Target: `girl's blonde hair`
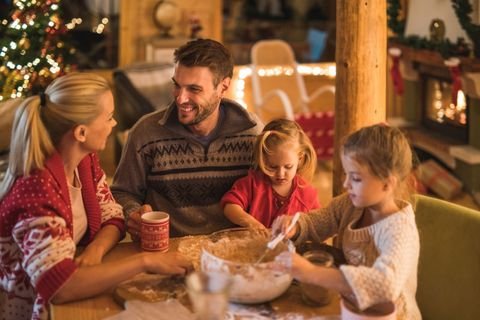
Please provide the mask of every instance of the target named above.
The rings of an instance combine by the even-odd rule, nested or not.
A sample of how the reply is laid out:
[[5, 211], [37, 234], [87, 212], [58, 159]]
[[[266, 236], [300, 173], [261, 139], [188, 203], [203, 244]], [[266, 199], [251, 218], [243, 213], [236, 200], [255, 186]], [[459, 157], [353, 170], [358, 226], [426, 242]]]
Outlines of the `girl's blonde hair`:
[[397, 128], [391, 127], [384, 124], [378, 124], [362, 128], [351, 134], [346, 138], [342, 148], [342, 154], [351, 157], [360, 164], [367, 166], [371, 173], [378, 178], [385, 181], [391, 174], [397, 177], [398, 183], [395, 193], [396, 197], [413, 203], [413, 194], [414, 192], [412, 174], [412, 150], [408, 141], [404, 134]]
[[25, 99], [19, 106], [16, 112], [12, 128], [8, 168], [4, 179], [0, 185], [0, 200], [6, 195], [18, 176], [28, 175], [34, 169], [43, 168], [45, 160], [53, 154], [57, 145], [65, 134], [77, 125], [91, 123], [101, 112], [98, 101], [103, 94], [111, 89], [105, 79], [97, 75], [89, 73], [70, 73], [54, 80], [46, 89], [44, 93]]
[[257, 137], [254, 148], [254, 155], [255, 167], [268, 175], [272, 175], [267, 169], [264, 156], [272, 154], [274, 149], [280, 145], [289, 142], [298, 143], [299, 148], [298, 153], [300, 160], [297, 171], [297, 173], [310, 182], [316, 169], [317, 159], [315, 151], [309, 138], [298, 124], [294, 121], [283, 119], [276, 119], [267, 124], [264, 128], [262, 133]]

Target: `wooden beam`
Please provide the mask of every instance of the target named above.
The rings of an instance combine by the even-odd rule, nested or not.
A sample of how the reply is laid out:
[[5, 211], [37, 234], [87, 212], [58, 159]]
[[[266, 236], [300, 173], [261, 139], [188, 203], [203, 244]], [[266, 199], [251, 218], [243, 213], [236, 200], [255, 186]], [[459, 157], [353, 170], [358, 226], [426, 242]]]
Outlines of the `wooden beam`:
[[384, 121], [386, 117], [386, 67], [387, 33], [386, 0], [365, 0], [361, 1], [339, 0], [336, 3], [336, 70], [335, 137], [335, 151], [333, 167], [333, 196], [337, 195], [343, 192], [343, 170], [340, 158], [340, 147], [345, 136], [364, 126]]

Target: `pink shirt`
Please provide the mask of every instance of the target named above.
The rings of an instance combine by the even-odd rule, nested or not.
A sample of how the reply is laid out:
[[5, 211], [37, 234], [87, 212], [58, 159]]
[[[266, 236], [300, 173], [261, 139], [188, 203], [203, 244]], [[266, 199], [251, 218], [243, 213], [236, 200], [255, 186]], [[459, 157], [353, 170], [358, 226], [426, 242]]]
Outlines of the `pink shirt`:
[[301, 177], [297, 175], [293, 181], [291, 194], [287, 201], [279, 207], [277, 206], [273, 189], [269, 177], [262, 172], [257, 170], [249, 170], [248, 175], [237, 180], [229, 191], [225, 194], [221, 200], [222, 207], [229, 203], [238, 205], [267, 227], [270, 228], [272, 223], [276, 217], [286, 214], [293, 214], [298, 211], [307, 212], [320, 207], [317, 190], [310, 184]]

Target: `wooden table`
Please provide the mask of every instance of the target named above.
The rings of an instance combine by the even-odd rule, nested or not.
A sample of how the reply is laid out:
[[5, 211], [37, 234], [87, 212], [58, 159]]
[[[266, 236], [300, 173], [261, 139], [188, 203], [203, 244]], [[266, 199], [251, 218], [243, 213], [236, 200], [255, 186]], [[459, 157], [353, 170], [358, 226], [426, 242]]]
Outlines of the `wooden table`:
[[[111, 291], [91, 298], [69, 303], [58, 305], [50, 304], [50, 314], [51, 320], [76, 319], [80, 320], [85, 319], [91, 320], [102, 319], [116, 314], [122, 311], [123, 307], [116, 303], [113, 296], [113, 288]], [[340, 314], [339, 300], [336, 296], [329, 305], [322, 307], [314, 307], [306, 306], [302, 301], [298, 285], [294, 283], [290, 287], [283, 295], [270, 303], [270, 307], [278, 314], [294, 313], [303, 315], [306, 318], [318, 315], [325, 315]], [[138, 244], [130, 242], [121, 243], [105, 256], [104, 261], [114, 261], [142, 251]], [[170, 240], [170, 250], [176, 250], [181, 237]]]

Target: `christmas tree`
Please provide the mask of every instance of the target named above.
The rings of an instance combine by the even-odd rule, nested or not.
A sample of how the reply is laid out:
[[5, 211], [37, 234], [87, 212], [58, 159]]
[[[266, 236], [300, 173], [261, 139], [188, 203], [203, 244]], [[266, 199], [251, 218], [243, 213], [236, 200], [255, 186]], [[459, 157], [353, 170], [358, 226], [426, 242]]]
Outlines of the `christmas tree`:
[[75, 51], [68, 43], [68, 30], [74, 27], [76, 23], [70, 23], [68, 26], [62, 23], [60, 8], [60, 0], [15, 0], [10, 15], [0, 21], [0, 101], [35, 94], [43, 90], [52, 80], [61, 75], [68, 72], [72, 69], [70, 62]]

